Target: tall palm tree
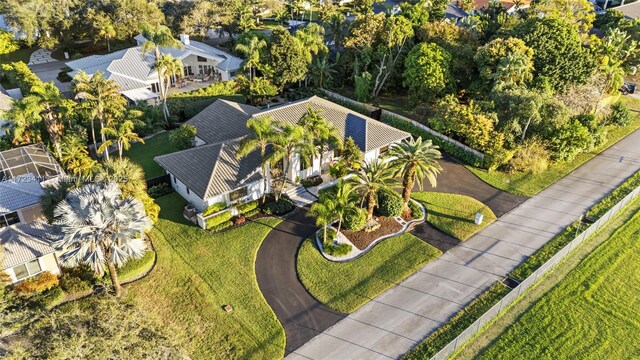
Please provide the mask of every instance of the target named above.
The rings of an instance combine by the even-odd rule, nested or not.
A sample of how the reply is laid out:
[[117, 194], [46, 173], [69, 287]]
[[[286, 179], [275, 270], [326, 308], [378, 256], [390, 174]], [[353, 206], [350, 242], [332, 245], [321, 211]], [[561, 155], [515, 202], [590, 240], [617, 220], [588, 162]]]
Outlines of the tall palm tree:
[[324, 88], [326, 83], [331, 83], [335, 74], [336, 74], [335, 65], [329, 61], [328, 56], [324, 56], [315, 59], [312, 63], [310, 69], [310, 74], [312, 82], [315, 86], [320, 88]]
[[144, 139], [134, 132], [135, 125], [132, 120], [125, 120], [113, 127], [105, 127], [102, 131], [108, 138], [103, 142], [97, 152], [108, 152], [109, 147], [115, 144], [118, 150], [119, 158], [122, 159], [124, 149], [125, 150], [129, 150], [132, 142], [138, 142], [144, 144]]
[[266, 152], [267, 148], [272, 142], [276, 136], [276, 132], [275, 128], [280, 126], [274, 123], [273, 117], [267, 116], [267, 117], [253, 118], [247, 121], [246, 127], [250, 130], [250, 135], [241, 141], [239, 150], [236, 155], [238, 159], [245, 157], [256, 149], [260, 149], [260, 152], [262, 160], [262, 172], [264, 179], [264, 190], [263, 200], [265, 199], [266, 195], [268, 177], [267, 174], [267, 163]]
[[341, 147], [342, 143], [342, 139], [338, 134], [337, 130], [334, 126], [321, 116], [323, 110], [315, 110], [309, 106], [307, 108], [307, 113], [299, 120], [298, 125], [302, 126], [305, 130], [305, 133], [311, 138], [313, 143], [318, 149], [323, 149], [327, 144], [335, 148]]
[[302, 162], [304, 156], [308, 159], [308, 157], [317, 155], [317, 150], [311, 141], [303, 126], [288, 124], [283, 124], [278, 130], [271, 143], [273, 147], [273, 151], [267, 156], [267, 161], [273, 165], [281, 161], [282, 165], [283, 177], [279, 189], [275, 195], [278, 200], [284, 189], [286, 182], [286, 178], [290, 170], [294, 154], [299, 154]]
[[117, 274], [117, 268], [123, 266], [127, 261], [142, 257], [146, 250], [146, 243], [143, 236], [152, 226], [151, 220], [147, 217], [143, 204], [133, 197], [123, 198], [120, 190], [117, 184], [111, 183], [106, 185], [88, 184], [70, 191], [65, 200], [58, 204], [54, 212], [55, 224], [59, 225], [64, 237], [53, 245], [58, 249], [64, 251], [60, 259], [63, 264], [70, 266], [86, 265], [90, 267], [96, 275], [103, 276], [107, 267], [117, 297], [123, 292]]
[[13, 134], [13, 143], [17, 145], [24, 144], [32, 144], [42, 141], [41, 126], [42, 119], [40, 115], [41, 108], [33, 98], [28, 97], [23, 99], [15, 101], [12, 107], [5, 115], [6, 119], [9, 121], [11, 130]]
[[388, 156], [394, 159], [392, 162], [392, 170], [394, 170], [396, 176], [401, 176], [403, 179], [403, 196], [405, 211], [408, 211], [408, 203], [411, 197], [411, 193], [415, 183], [417, 182], [420, 189], [423, 187], [422, 183], [425, 177], [433, 188], [437, 185], [436, 178], [439, 173], [442, 169], [437, 160], [441, 158], [441, 154], [436, 145], [433, 145], [431, 140], [423, 141], [420, 136], [416, 139], [411, 139], [398, 144], [393, 144], [389, 149]]
[[370, 162], [361, 162], [359, 168], [351, 172], [355, 175], [354, 180], [356, 189], [362, 194], [362, 201], [367, 200], [368, 220], [372, 220], [374, 208], [376, 204], [376, 194], [380, 189], [391, 190], [392, 186], [397, 183], [389, 166], [389, 162], [385, 162], [377, 159]]
[[262, 49], [266, 48], [267, 44], [265, 40], [253, 35], [246, 44], [242, 43], [238, 43], [235, 48], [237, 52], [243, 53], [246, 58], [244, 62], [244, 67], [249, 69], [249, 80], [251, 81], [255, 76], [255, 70], [260, 63], [260, 54]]
[[[109, 79], [105, 79], [102, 72], [98, 72], [91, 76], [88, 75], [81, 70], [73, 79], [72, 90], [76, 93], [75, 98], [80, 100], [87, 105], [86, 108], [90, 116], [89, 120], [90, 124], [94, 148], [97, 152], [97, 142], [94, 121], [98, 120], [100, 126], [101, 142], [105, 141], [105, 135], [101, 132], [108, 124], [108, 115], [111, 114], [118, 116], [125, 111], [126, 101], [120, 94], [120, 86], [114, 81]], [[105, 155], [108, 160], [108, 152]]]
[[327, 229], [330, 223], [336, 219], [336, 207], [334, 202], [330, 199], [326, 199], [322, 201], [314, 203], [311, 207], [307, 214], [307, 216], [316, 218], [316, 225], [323, 227], [323, 241], [326, 241], [327, 237]]
[[61, 148], [61, 141], [64, 134], [64, 126], [60, 118], [57, 113], [57, 109], [63, 104], [64, 100], [60, 92], [53, 82], [47, 83], [39, 83], [32, 86], [30, 94], [28, 97], [32, 101], [40, 108], [45, 127], [54, 146], [55, 152], [58, 158], [62, 157]]
[[342, 223], [345, 217], [350, 213], [358, 211], [358, 207], [356, 206], [357, 200], [357, 196], [354, 191], [354, 188], [352, 184], [340, 179], [336, 185], [336, 191], [331, 200], [335, 209], [335, 216], [338, 221], [337, 231], [340, 232]]
[[[160, 47], [171, 47], [181, 49], [183, 48], [182, 43], [174, 38], [169, 28], [163, 25], [152, 28], [147, 27], [143, 30], [142, 34], [146, 40], [141, 47], [143, 57], [148, 53], [153, 53], [154, 59], [154, 63], [158, 63], [161, 56]], [[169, 114], [168, 109], [164, 101], [166, 94], [164, 93], [163, 78], [160, 67], [156, 67], [159, 81], [160, 96], [163, 103], [164, 116], [166, 121], [168, 121]]]
[[301, 41], [304, 46], [308, 63], [311, 63], [314, 55], [318, 55], [320, 53], [327, 53], [328, 49], [324, 41], [325, 31], [323, 27], [317, 24], [313, 23], [309, 23], [307, 26], [295, 32], [295, 36]]
[[324, 23], [327, 29], [328, 37], [331, 38], [336, 49], [339, 52], [348, 29], [348, 24], [346, 20], [346, 16], [340, 11], [334, 11], [329, 16], [329, 20]]
[[91, 158], [87, 150], [85, 138], [86, 136], [86, 131], [82, 131], [85, 129], [76, 129], [76, 130], [67, 134], [63, 140], [62, 145], [62, 152], [61, 163], [65, 166], [66, 170], [77, 176], [90, 176], [98, 166], [97, 161]]
[[167, 103], [167, 97], [172, 76], [173, 77], [183, 73], [183, 64], [181, 60], [172, 56], [171, 54], [161, 54], [159, 58], [156, 61], [153, 68], [158, 71], [158, 75], [162, 76], [162, 80], [164, 83], [164, 94], [166, 94], [162, 97], [163, 105], [163, 109], [168, 109]]

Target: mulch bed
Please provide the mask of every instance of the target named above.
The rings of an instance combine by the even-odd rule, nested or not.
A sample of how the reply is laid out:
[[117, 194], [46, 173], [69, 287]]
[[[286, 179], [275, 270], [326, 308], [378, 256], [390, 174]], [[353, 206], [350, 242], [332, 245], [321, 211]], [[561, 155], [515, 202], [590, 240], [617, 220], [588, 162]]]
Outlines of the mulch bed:
[[402, 227], [395, 219], [387, 217], [381, 217], [380, 215], [377, 219], [381, 226], [374, 231], [369, 232], [361, 231], [350, 231], [341, 229], [341, 231], [358, 249], [363, 250], [375, 240], [382, 236], [388, 235], [399, 231]]

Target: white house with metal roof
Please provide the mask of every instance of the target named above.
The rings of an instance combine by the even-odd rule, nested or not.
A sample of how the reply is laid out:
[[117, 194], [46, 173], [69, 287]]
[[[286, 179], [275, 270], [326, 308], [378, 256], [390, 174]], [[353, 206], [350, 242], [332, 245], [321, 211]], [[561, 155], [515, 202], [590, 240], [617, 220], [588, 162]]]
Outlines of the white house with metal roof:
[[[258, 149], [242, 159], [235, 158], [240, 141], [249, 134], [246, 124], [249, 119], [270, 116], [276, 121], [295, 124], [312, 109], [321, 111], [321, 116], [335, 127], [340, 137], [344, 139], [351, 137], [363, 153], [365, 161], [372, 161], [385, 152], [391, 144], [397, 143], [409, 138], [410, 134], [387, 125], [322, 98], [314, 96], [310, 98], [266, 110], [262, 110], [255, 107], [219, 99], [187, 122], [196, 128], [196, 147], [154, 158], [156, 162], [165, 169], [170, 176], [172, 187], [196, 208], [200, 211], [211, 205], [222, 202], [228, 205], [240, 201], [249, 201], [258, 199], [266, 192], [270, 192], [271, 173], [263, 174], [261, 170], [261, 156]], [[288, 181], [295, 184], [299, 180], [327, 173], [331, 163], [337, 159], [333, 149], [329, 149], [320, 156], [312, 160], [307, 168], [304, 168], [300, 156], [296, 154], [290, 159], [289, 172], [285, 175]]]
[[[68, 74], [73, 77], [81, 70], [91, 76], [101, 71], [104, 77], [115, 81], [121, 88], [121, 93], [131, 101], [136, 102], [153, 100], [159, 96], [160, 91], [158, 73], [153, 69], [154, 61], [154, 54], [148, 53], [143, 55], [141, 47], [146, 40], [141, 34], [135, 37], [138, 46], [103, 55], [94, 55], [65, 63], [73, 70]], [[206, 44], [190, 40], [188, 35], [179, 35], [183, 49], [167, 47], [160, 47], [160, 53], [169, 54], [181, 60], [184, 66], [182, 76], [208, 75], [214, 81], [224, 81], [233, 78], [242, 65], [243, 60]], [[177, 79], [172, 79], [172, 84]]]
[[55, 240], [54, 229], [44, 221], [41, 204], [41, 198], [44, 193], [43, 187], [65, 175], [59, 165], [42, 144], [35, 144], [0, 152], [0, 247], [0, 271], [5, 271], [13, 283], [35, 275], [43, 271], [49, 271], [55, 274], [60, 273], [51, 243]]

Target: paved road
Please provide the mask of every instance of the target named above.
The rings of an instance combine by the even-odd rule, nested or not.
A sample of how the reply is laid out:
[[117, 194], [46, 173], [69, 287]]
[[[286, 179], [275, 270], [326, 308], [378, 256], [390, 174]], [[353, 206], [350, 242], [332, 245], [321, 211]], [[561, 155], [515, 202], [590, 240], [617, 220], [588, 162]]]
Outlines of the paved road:
[[296, 266], [297, 251], [301, 242], [313, 234], [317, 228], [313, 225], [313, 220], [305, 216], [308, 209], [303, 208], [278, 225], [266, 237], [258, 251], [256, 262], [256, 271], [258, 284], [261, 291], [268, 303], [274, 311], [285, 330], [286, 336], [286, 344], [285, 351], [287, 355], [346, 316], [333, 310], [316, 300], [308, 293], [297, 277]]
[[497, 280], [502, 278], [520, 263], [575, 220], [589, 208], [640, 168], [640, 130], [632, 134], [540, 193], [518, 206], [473, 237], [452, 249], [398, 285], [373, 300], [289, 355], [286, 359], [396, 359], [410, 349]]

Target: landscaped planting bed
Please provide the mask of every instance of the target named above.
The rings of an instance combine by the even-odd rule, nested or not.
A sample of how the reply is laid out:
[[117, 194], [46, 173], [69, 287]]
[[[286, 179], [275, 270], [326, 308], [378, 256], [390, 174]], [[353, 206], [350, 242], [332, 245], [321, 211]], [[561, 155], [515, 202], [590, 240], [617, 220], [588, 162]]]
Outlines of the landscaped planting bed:
[[341, 232], [346, 236], [349, 241], [359, 249], [362, 250], [366, 249], [372, 242], [381, 237], [398, 232], [402, 229], [402, 225], [392, 218], [388, 217], [381, 217], [383, 216], [375, 218], [380, 225], [380, 227], [373, 231], [354, 231], [341, 229]]
[[300, 279], [313, 296], [330, 307], [341, 312], [349, 313], [354, 311], [375, 297], [416, 271], [430, 261], [441, 255], [440, 251], [414, 236], [406, 233], [382, 241], [368, 252], [360, 257], [349, 262], [335, 262], [325, 259], [316, 248], [314, 238], [307, 239], [301, 246], [298, 253], [297, 268]]

